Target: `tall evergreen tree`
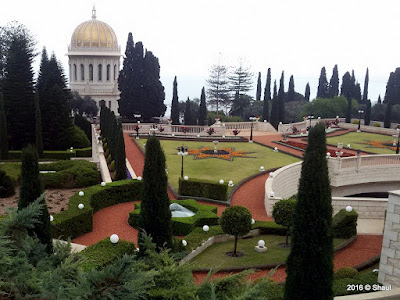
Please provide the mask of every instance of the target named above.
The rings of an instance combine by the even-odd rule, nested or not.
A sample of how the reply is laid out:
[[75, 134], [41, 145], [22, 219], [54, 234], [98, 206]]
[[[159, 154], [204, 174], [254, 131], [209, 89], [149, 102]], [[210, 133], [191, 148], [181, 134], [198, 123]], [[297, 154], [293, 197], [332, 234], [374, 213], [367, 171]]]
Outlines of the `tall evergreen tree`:
[[39, 99], [36, 93], [35, 98], [35, 121], [36, 143], [35, 142], [36, 149], [38, 153], [39, 158], [43, 158], [43, 148], [42, 131], [41, 118], [41, 114], [39, 104]]
[[[43, 185], [39, 176], [38, 154], [35, 147], [30, 145], [23, 149], [21, 155], [21, 179], [20, 192], [18, 204], [18, 209], [20, 210], [26, 207], [33, 202], [43, 194]], [[52, 243], [52, 238], [50, 228], [50, 218], [44, 196], [41, 202], [43, 205], [39, 221], [28, 233], [32, 235], [36, 234], [39, 239], [46, 247], [47, 252], [51, 253], [53, 248]]]
[[228, 69], [223, 65], [219, 64], [217, 65], [213, 65], [210, 70], [210, 74], [207, 80], [208, 90], [207, 88], [208, 99], [210, 105], [216, 105], [217, 115], [224, 105], [226, 108], [230, 107], [231, 102], [229, 92], [230, 92], [229, 83], [227, 77]]
[[261, 99], [261, 72], [259, 72], [258, 75], [257, 84], [256, 97], [256, 101], [260, 101]]
[[284, 123], [285, 119], [285, 106], [284, 99], [285, 95], [284, 86], [284, 71], [282, 71], [280, 82], [280, 84], [278, 94], [278, 123], [280, 122]]
[[114, 179], [118, 181], [119, 180], [123, 180], [127, 178], [126, 158], [125, 147], [124, 138], [122, 128], [122, 124], [118, 123], [117, 144], [116, 154], [115, 159], [115, 174]]
[[2, 94], [0, 91], [0, 159], [6, 159], [8, 156], [8, 149], [7, 130], [7, 123], [6, 116], [4, 108], [4, 103]]
[[317, 94], [317, 98], [329, 98], [329, 86], [326, 75], [326, 71], [325, 67], [322, 67], [319, 79], [319, 82]]
[[243, 93], [244, 94], [252, 89], [252, 77], [253, 75], [250, 70], [250, 67], [245, 65], [242, 59], [239, 62], [239, 66], [233, 70], [233, 71], [228, 77], [229, 84], [231, 92], [236, 93], [236, 91], [238, 91], [240, 97]]
[[294, 79], [292, 74], [289, 81], [289, 85], [287, 95], [287, 102], [291, 102], [295, 101], [295, 96], [294, 83]]
[[271, 108], [271, 112], [270, 121], [271, 125], [275, 127], [277, 130], [279, 121], [278, 116], [278, 108], [279, 104], [278, 103], [277, 88], [276, 79], [274, 82], [273, 95]]
[[384, 128], [390, 128], [391, 126], [392, 109], [392, 103], [390, 102], [388, 102], [386, 108], [386, 110], [384, 120]]
[[331, 77], [329, 85], [329, 98], [331, 98], [333, 99], [334, 97], [339, 95], [339, 82], [338, 67], [336, 64], [333, 69], [332, 77]]
[[179, 120], [179, 103], [178, 99], [177, 82], [177, 77], [175, 76], [173, 84], [173, 95], [171, 109], [171, 115], [172, 123], [173, 125], [177, 125], [180, 123]]
[[198, 121], [198, 125], [206, 125], [207, 119], [207, 110], [206, 103], [205, 88], [203, 87], [201, 92], [200, 105], [199, 116]]
[[361, 103], [362, 97], [361, 92], [361, 88], [359, 83], [357, 81], [354, 86], [354, 90], [353, 95], [354, 99], [356, 99], [358, 103]]
[[343, 75], [342, 82], [341, 91], [341, 95], [345, 96], [348, 99], [346, 100], [351, 100], [353, 97], [353, 84], [352, 79], [349, 72], [347, 72]]
[[332, 219], [331, 191], [326, 156], [326, 145], [325, 126], [321, 122], [310, 130], [307, 147], [303, 160], [298, 192], [293, 221], [291, 251], [287, 260], [287, 276], [285, 288], [285, 299], [333, 299], [332, 283], [333, 279], [333, 243], [331, 223]]
[[[169, 199], [167, 191], [168, 180], [165, 170], [165, 156], [159, 141], [155, 136], [151, 136], [146, 143], [145, 164], [144, 162], [141, 211], [139, 217], [139, 227], [152, 237], [155, 244], [160, 247], [167, 246], [169, 249], [172, 245], [172, 238], [171, 215], [169, 208]], [[143, 236], [141, 231], [139, 237], [139, 246], [142, 246]]]
[[395, 72], [391, 72], [386, 86], [386, 92], [385, 94], [383, 103], [389, 103], [389, 101], [392, 105], [399, 104], [400, 104], [400, 68], [396, 68]]
[[263, 120], [270, 120], [269, 113], [269, 103], [271, 99], [271, 70], [269, 67], [268, 70], [264, 92], [263, 112], [262, 116], [263, 118]]
[[191, 106], [192, 106], [191, 102], [188, 96], [186, 103], [185, 101], [184, 121], [185, 125], [196, 125], [196, 118], [193, 111]]
[[308, 82], [305, 89], [305, 100], [309, 101], [310, 99], [310, 86]]
[[7, 125], [7, 132], [9, 140], [9, 146], [10, 150], [19, 150], [26, 146], [35, 142], [34, 92], [32, 63], [35, 56], [35, 43], [33, 38], [29, 31], [22, 25], [18, 25], [10, 30], [8, 37], [10, 41], [7, 51], [5, 68], [4, 72], [5, 76], [2, 81], [3, 96]]
[[367, 67], [366, 73], [364, 85], [363, 96], [363, 102], [367, 101], [368, 99], [368, 93], [369, 77], [369, 71]]
[[378, 104], [381, 104], [382, 102], [380, 94], [377, 101]]
[[366, 109], [364, 117], [364, 123], [366, 126], [370, 125], [371, 113], [371, 102], [370, 100], [366, 100]]

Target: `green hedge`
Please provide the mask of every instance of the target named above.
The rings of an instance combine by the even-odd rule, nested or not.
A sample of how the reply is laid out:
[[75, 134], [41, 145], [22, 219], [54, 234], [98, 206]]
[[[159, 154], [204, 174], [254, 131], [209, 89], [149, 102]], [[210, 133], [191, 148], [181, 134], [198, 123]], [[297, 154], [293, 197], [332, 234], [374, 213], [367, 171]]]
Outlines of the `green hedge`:
[[339, 269], [334, 272], [334, 279], [355, 278], [354, 277], [358, 275], [358, 270], [355, 269], [350, 267], [344, 267]]
[[199, 197], [223, 201], [227, 201], [228, 184], [226, 183], [221, 184], [218, 182], [200, 179], [194, 179], [190, 178], [187, 180], [182, 179], [184, 178], [179, 178], [179, 194], [184, 196], [188, 196]]
[[211, 237], [217, 235], [224, 234], [224, 233], [220, 225], [215, 225], [217, 226], [209, 226], [209, 230], [208, 232], [204, 232], [202, 228], [203, 227], [195, 227], [193, 231], [187, 235], [183, 238], [187, 241], [187, 250], [190, 250], [195, 249]]
[[[73, 150], [71, 153], [69, 149], [65, 151], [44, 151], [43, 156], [44, 159], [61, 160], [70, 160], [71, 157], [75, 157], [75, 153]], [[11, 160], [20, 160], [21, 158], [21, 151], [9, 151], [8, 159]]]
[[5, 171], [1, 170], [0, 171], [0, 198], [5, 198], [11, 196], [15, 194], [15, 182], [7, 175]]
[[[83, 190], [84, 196], [80, 197], [78, 192], [73, 195], [69, 201], [69, 209], [55, 215], [52, 224], [52, 234], [54, 238], [60, 238], [65, 239], [69, 238], [73, 239], [93, 230], [93, 213], [105, 207], [121, 203], [139, 200], [140, 193], [142, 182], [135, 180], [123, 180], [109, 183], [104, 187], [98, 185], [89, 187]], [[77, 207], [80, 203], [84, 204], [84, 208], [81, 210]]]
[[263, 235], [267, 234], [280, 235], [286, 235], [286, 228], [278, 224], [273, 221], [256, 221], [255, 224], [252, 225], [252, 229], [260, 229], [260, 234]]
[[333, 236], [337, 238], [345, 238], [347, 239], [357, 234], [357, 221], [358, 215], [353, 208], [352, 212], [348, 212], [344, 209], [342, 209], [334, 216], [332, 220]]
[[85, 148], [77, 149], [75, 150], [76, 156], [77, 157], [91, 157], [92, 155], [92, 147], [89, 147]]
[[76, 188], [85, 187], [89, 186], [94, 185], [100, 182], [100, 176], [96, 164], [88, 161], [75, 160], [71, 161], [62, 161], [54, 163], [46, 164], [40, 164], [39, 168], [42, 171], [57, 171], [54, 173], [42, 173], [41, 177], [45, 188]]
[[81, 266], [85, 272], [94, 268], [99, 268], [104, 266], [123, 256], [125, 254], [134, 254], [136, 250], [135, 244], [132, 242], [120, 240], [115, 244], [111, 243], [110, 238], [105, 238], [107, 239], [102, 240], [95, 244], [88, 247], [79, 253], [79, 257], [82, 258], [82, 262]]
[[[205, 225], [218, 225], [217, 207], [209, 205], [205, 205], [199, 204], [196, 200], [190, 199], [185, 200], [171, 201], [171, 203], [177, 203], [196, 213], [193, 217], [177, 218], [172, 218], [172, 229], [174, 235], [187, 235], [197, 227]], [[132, 227], [138, 227], [138, 220], [140, 212], [140, 203], [136, 203], [134, 212], [130, 212], [128, 222]]]

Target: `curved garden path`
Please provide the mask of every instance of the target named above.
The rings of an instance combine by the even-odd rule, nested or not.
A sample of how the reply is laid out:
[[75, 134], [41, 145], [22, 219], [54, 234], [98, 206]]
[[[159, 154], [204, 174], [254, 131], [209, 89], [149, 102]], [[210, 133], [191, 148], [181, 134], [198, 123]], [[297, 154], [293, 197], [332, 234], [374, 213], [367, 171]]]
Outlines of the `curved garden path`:
[[[73, 240], [74, 243], [89, 245], [93, 244], [115, 233], [119, 235], [120, 238], [137, 243], [137, 231], [128, 225], [127, 220], [129, 212], [133, 210], [135, 202], [127, 202], [103, 209], [95, 213], [93, 217], [93, 231]], [[353, 244], [337, 253], [334, 259], [334, 267], [337, 269], [346, 266], [355, 266], [381, 253], [383, 235], [358, 235], [357, 239]], [[231, 201], [231, 205], [242, 205], [248, 208], [251, 212], [255, 220], [273, 220], [265, 214], [264, 201], [264, 184], [270, 173], [266, 173], [248, 181], [239, 187], [234, 193]], [[141, 150], [128, 134], [124, 134], [126, 149], [126, 155], [137, 176], [142, 176], [144, 161], [144, 156]], [[258, 136], [254, 137], [255, 141], [268, 146], [273, 147], [277, 146], [271, 142], [280, 139], [281, 135], [271, 135], [267, 136]], [[286, 277], [285, 268], [281, 266], [272, 277], [276, 281], [284, 281]], [[285, 146], [285, 152], [302, 157], [303, 152]], [[250, 278], [254, 279], [268, 274], [270, 270], [264, 270], [253, 273]], [[195, 273], [194, 277], [199, 283], [208, 275], [204, 273]], [[219, 216], [226, 207], [217, 204]], [[227, 276], [227, 273], [217, 273], [213, 277]], [[169, 194], [172, 199], [176, 199], [169, 189]]]

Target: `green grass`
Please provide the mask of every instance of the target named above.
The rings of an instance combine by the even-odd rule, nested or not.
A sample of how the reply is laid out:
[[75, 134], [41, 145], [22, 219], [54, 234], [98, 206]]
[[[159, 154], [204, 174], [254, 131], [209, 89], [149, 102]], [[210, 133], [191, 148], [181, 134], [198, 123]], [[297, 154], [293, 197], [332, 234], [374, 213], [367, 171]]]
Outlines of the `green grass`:
[[[195, 160], [193, 155], [188, 155], [184, 157], [184, 175], [192, 178], [196, 178], [219, 181], [222, 178], [225, 182], [231, 180], [236, 184], [248, 177], [259, 172], [259, 167], [263, 165], [266, 170], [272, 168], [284, 166], [299, 161], [299, 159], [286, 154], [273, 152], [270, 148], [264, 147], [254, 143], [242, 142], [235, 142], [231, 143], [219, 142], [218, 149], [231, 147], [238, 151], [255, 152], [248, 155], [255, 158], [245, 158], [235, 157], [232, 162], [221, 159], [213, 158], [199, 159]], [[181, 168], [181, 157], [177, 155], [177, 147], [183, 145], [187, 146], [191, 149], [198, 149], [201, 147], [209, 147], [213, 149], [214, 146], [212, 142], [170, 141], [162, 140], [160, 141], [166, 155], [169, 182], [176, 191], [178, 190], [178, 180], [180, 176]], [[142, 148], [147, 139], [136, 140]]]
[[360, 149], [360, 150], [374, 153], [379, 154], [394, 154], [395, 152], [394, 150], [387, 148], [375, 148], [370, 145], [364, 144], [368, 141], [372, 141], [387, 142], [391, 145], [393, 144], [393, 137], [383, 135], [368, 133], [361, 132], [359, 133], [355, 132], [351, 132], [344, 135], [327, 138], [327, 143], [332, 145], [336, 145], [341, 142], [345, 148], [349, 143], [352, 149]]
[[[233, 251], [234, 247], [234, 240], [215, 244], [206, 249], [205, 251], [191, 260], [191, 265], [195, 268], [217, 268], [239, 267], [261, 265], [276, 263], [281, 262], [285, 262], [290, 252], [290, 249], [280, 248], [277, 244], [285, 242], [285, 236], [269, 235], [261, 235], [246, 239], [239, 239], [238, 242], [237, 250], [244, 253], [244, 257], [236, 258], [229, 257], [224, 253]], [[257, 253], [254, 249], [260, 239], [265, 240], [265, 244], [268, 249], [265, 253]], [[334, 247], [335, 247], [342, 243], [345, 239], [334, 239]]]
[[16, 184], [18, 181], [20, 176], [21, 170], [21, 163], [2, 163], [4, 164], [0, 164], [0, 170], [3, 170]]

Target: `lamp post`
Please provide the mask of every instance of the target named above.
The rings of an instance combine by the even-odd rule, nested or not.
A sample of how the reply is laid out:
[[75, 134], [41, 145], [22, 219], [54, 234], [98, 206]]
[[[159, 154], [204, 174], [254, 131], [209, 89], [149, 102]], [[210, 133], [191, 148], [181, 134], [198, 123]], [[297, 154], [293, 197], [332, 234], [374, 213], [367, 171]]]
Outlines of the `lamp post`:
[[254, 121], [258, 120], [260, 118], [254, 117], [249, 117], [249, 119], [251, 122], [251, 131], [250, 138], [249, 142], [253, 142], [253, 127]]
[[184, 166], [183, 161], [184, 163], [183, 157], [188, 154], [188, 147], [183, 145], [177, 148], [178, 152], [177, 154], [181, 156], [181, 176], [183, 179], [184, 171]]
[[399, 154], [399, 150], [400, 138], [400, 128], [397, 128], [398, 136], [396, 150], [396, 154]]
[[315, 117], [313, 115], [309, 115], [308, 118], [310, 122], [309, 127], [311, 130], [312, 123], [312, 119]]
[[360, 127], [361, 129], [361, 115], [365, 112], [362, 110], [358, 110], [359, 115], [359, 119], [357, 132], [361, 132]]

